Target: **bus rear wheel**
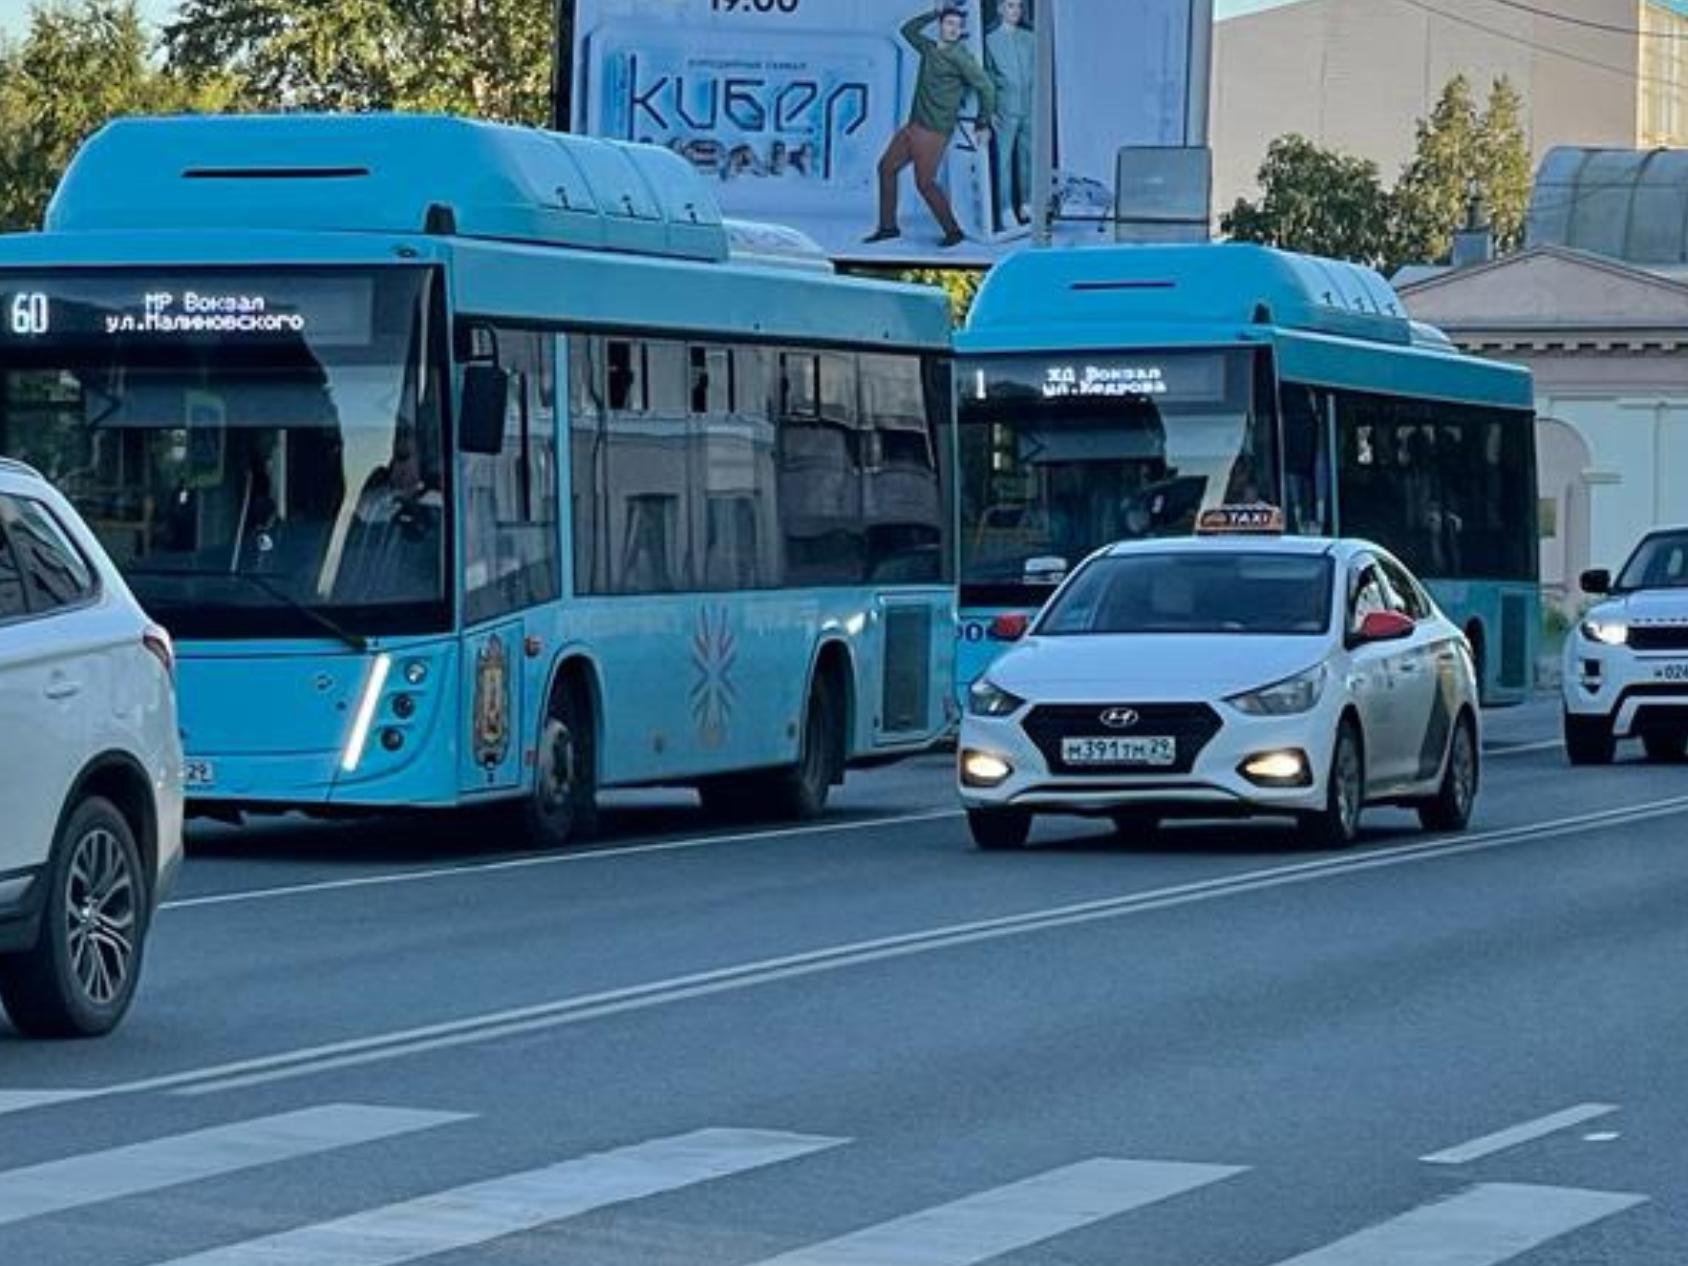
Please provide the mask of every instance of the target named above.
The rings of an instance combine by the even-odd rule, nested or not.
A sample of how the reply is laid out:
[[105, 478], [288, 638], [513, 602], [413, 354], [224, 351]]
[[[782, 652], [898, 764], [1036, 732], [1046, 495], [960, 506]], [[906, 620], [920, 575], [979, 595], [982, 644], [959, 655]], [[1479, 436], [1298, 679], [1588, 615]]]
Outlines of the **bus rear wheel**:
[[705, 813], [721, 821], [766, 820], [811, 820], [823, 814], [832, 787], [842, 781], [846, 759], [845, 708], [838, 688], [830, 676], [817, 676], [809, 694], [798, 761], [792, 766], [714, 776], [695, 784]]
[[782, 819], [811, 820], [823, 814], [832, 787], [842, 781], [846, 757], [842, 702], [829, 678], [821, 674], [813, 682], [805, 712], [804, 729], [797, 763], [771, 774], [768, 790], [770, 809]]
[[591, 710], [578, 691], [561, 684], [555, 691], [538, 738], [533, 787], [520, 805], [520, 825], [533, 848], [549, 851], [591, 839], [597, 833], [596, 770]]

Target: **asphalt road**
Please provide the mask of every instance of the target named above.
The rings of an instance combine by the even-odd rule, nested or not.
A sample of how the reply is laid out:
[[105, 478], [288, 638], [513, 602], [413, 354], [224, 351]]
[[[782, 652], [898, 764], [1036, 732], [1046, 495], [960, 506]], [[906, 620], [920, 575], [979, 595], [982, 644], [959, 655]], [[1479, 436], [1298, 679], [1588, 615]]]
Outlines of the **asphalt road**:
[[1277, 826], [1176, 827], [1150, 843], [1124, 847], [1085, 823], [1044, 824], [1023, 856], [972, 852], [940, 758], [856, 777], [823, 824], [773, 832], [703, 820], [683, 796], [616, 798], [602, 846], [561, 856], [523, 856], [448, 825], [270, 826], [199, 833], [184, 881], [157, 925], [142, 995], [125, 1029], [97, 1044], [25, 1044], [0, 1026], [0, 1262], [22, 1266], [378, 1266], [415, 1261], [536, 1266], [965, 1266], [969, 1263], [1176, 1266], [1677, 1266], [1688, 1257], [1688, 767], [1571, 771], [1554, 745], [1550, 706], [1496, 716], [1478, 824], [1463, 838], [1425, 837], [1403, 814], [1377, 813], [1361, 849], [1307, 854]]

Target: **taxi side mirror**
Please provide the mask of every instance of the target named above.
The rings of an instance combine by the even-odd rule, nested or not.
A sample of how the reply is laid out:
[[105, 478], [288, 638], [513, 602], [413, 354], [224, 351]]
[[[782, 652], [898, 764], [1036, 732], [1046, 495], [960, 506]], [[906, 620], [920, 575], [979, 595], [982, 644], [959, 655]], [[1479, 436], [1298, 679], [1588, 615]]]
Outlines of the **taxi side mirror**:
[[1610, 593], [1612, 586], [1612, 579], [1609, 569], [1592, 569], [1582, 572], [1580, 579], [1580, 587], [1584, 593], [1593, 596], [1604, 596]]
[[1398, 612], [1380, 611], [1367, 614], [1351, 640], [1357, 646], [1403, 640], [1411, 636], [1417, 626], [1411, 618]]

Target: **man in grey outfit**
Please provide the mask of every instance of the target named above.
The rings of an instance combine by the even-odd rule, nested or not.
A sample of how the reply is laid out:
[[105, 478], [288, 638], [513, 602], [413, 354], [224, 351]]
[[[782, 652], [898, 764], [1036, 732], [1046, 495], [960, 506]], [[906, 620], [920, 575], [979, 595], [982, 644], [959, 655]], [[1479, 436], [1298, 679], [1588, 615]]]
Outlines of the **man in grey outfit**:
[[986, 34], [986, 62], [996, 90], [997, 112], [995, 163], [997, 202], [1003, 228], [1030, 223], [1027, 205], [1031, 195], [1033, 135], [1037, 57], [1036, 37], [1025, 23], [1025, 0], [1000, 0], [998, 24]]

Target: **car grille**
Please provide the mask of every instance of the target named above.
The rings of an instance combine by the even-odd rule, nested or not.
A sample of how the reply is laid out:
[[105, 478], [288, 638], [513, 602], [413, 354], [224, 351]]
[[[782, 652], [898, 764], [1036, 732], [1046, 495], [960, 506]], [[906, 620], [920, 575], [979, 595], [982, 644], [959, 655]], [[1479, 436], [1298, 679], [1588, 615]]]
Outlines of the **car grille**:
[[1671, 651], [1688, 650], [1688, 624], [1682, 625], [1632, 625], [1629, 634], [1629, 646], [1635, 651]]
[[[1217, 711], [1205, 704], [1126, 704], [1108, 702], [1077, 705], [1041, 705], [1031, 709], [1021, 726], [1040, 751], [1052, 772], [1090, 775], [1159, 777], [1190, 772], [1201, 752], [1223, 727]], [[1173, 738], [1176, 742], [1176, 762], [1168, 767], [1070, 766], [1060, 758], [1063, 738], [1120, 738]], [[1128, 729], [1112, 729], [1101, 722], [1103, 712], [1124, 707], [1138, 713], [1138, 723]]]

